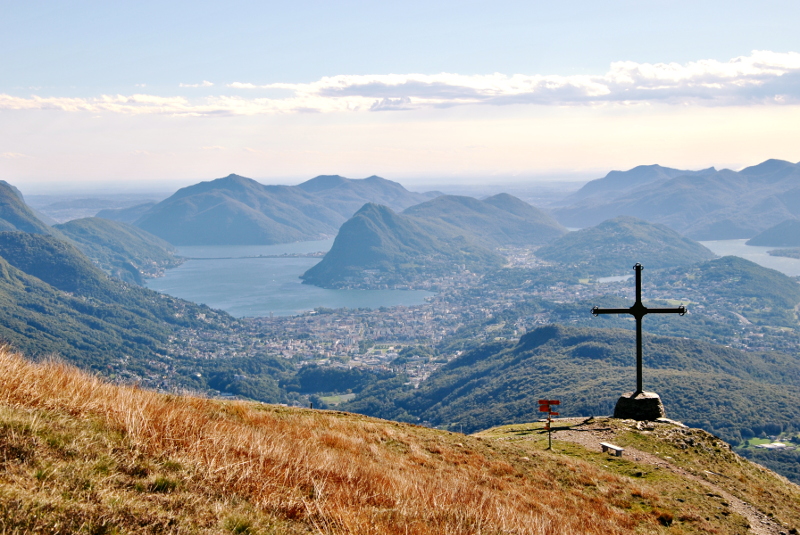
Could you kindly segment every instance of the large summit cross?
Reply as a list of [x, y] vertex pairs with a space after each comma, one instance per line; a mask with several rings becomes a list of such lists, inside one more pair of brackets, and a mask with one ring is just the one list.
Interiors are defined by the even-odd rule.
[[642, 335], [642, 320], [645, 315], [652, 313], [658, 314], [671, 313], [676, 313], [682, 315], [686, 314], [686, 307], [682, 305], [676, 308], [648, 308], [643, 305], [641, 295], [641, 272], [643, 267], [640, 263], [636, 263], [633, 267], [635, 271], [636, 287], [636, 302], [629, 308], [622, 308], [618, 309], [593, 307], [591, 311], [595, 316], [601, 314], [629, 314], [633, 315], [636, 321], [637, 365], [637, 385], [636, 390], [631, 397], [636, 398], [639, 394], [643, 394], [643, 389], [642, 370], [643, 366]]

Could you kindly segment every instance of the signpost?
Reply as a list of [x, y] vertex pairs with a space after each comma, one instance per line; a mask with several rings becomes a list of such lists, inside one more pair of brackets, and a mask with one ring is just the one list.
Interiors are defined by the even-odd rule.
[[539, 405], [539, 412], [547, 412], [547, 421], [544, 428], [548, 431], [548, 449], [552, 449], [551, 428], [552, 416], [557, 416], [560, 414], [552, 410], [552, 406], [560, 405], [560, 400], [553, 400], [541, 399], [538, 401]]

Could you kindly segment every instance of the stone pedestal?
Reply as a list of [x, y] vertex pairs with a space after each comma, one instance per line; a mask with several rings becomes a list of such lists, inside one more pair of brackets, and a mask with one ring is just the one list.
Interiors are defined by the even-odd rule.
[[614, 411], [614, 418], [625, 419], [631, 419], [639, 421], [655, 421], [656, 419], [665, 417], [665, 410], [658, 394], [650, 392], [645, 392], [635, 393], [631, 392], [625, 394], [619, 398]]

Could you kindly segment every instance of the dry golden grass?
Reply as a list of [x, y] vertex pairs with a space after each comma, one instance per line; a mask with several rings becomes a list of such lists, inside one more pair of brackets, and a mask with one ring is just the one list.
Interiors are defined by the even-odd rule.
[[701, 519], [677, 522], [682, 504], [665, 501], [657, 489], [571, 455], [553, 453], [501, 440], [488, 440], [343, 413], [165, 395], [130, 387], [114, 386], [61, 363], [34, 364], [6, 350], [1, 350], [0, 367], [0, 533], [141, 533], [296, 533], [365, 534], [597, 534], [652, 533], [733, 532]]

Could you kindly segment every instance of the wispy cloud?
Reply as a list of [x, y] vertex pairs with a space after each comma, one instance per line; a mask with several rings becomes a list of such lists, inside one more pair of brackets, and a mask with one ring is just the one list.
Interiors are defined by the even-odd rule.
[[[191, 100], [183, 96], [165, 97], [144, 94], [104, 96], [89, 99], [33, 96], [26, 98], [0, 94], [0, 109], [56, 109], [68, 111], [108, 112], [134, 114], [167, 114], [185, 116], [247, 115], [312, 112], [385, 111], [475, 105], [531, 104], [549, 106], [587, 106], [614, 103], [654, 102], [711, 106], [762, 104], [800, 104], [800, 52], [779, 53], [766, 51], [755, 51], [748, 55], [726, 61], [704, 60], [684, 64], [672, 63], [639, 63], [628, 61], [612, 63], [608, 71], [600, 75], [507, 75], [498, 73], [486, 75], [434, 74], [339, 75], [301, 84], [281, 83], [263, 85], [241, 82], [227, 84], [228, 88], [258, 91], [280, 89], [289, 91], [291, 95], [285, 98], [269, 98], [220, 95]], [[181, 84], [181, 87], [210, 87], [211, 81], [200, 84]]]
[[200, 83], [190, 84], [179, 83], [179, 87], [184, 88], [192, 88], [207, 87], [211, 87], [215, 84], [209, 81], [204, 81]]
[[25, 154], [14, 152], [3, 152], [5, 153], [0, 153], [0, 158], [7, 159], [16, 159], [29, 158], [29, 156]]

